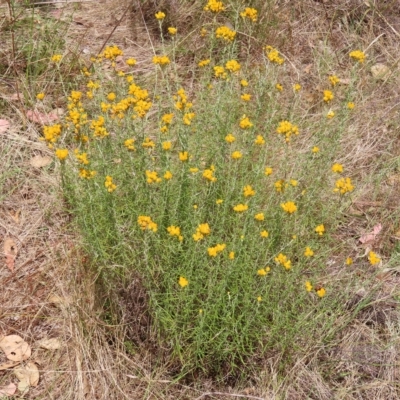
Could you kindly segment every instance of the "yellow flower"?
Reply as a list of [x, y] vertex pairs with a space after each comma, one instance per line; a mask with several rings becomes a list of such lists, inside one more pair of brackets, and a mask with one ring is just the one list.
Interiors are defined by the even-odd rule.
[[152, 60], [153, 64], [162, 66], [170, 64], [170, 60], [167, 55], [164, 55], [160, 56], [154, 56]]
[[155, 16], [157, 20], [163, 20], [166, 16], [166, 14], [164, 12], [160, 11], [156, 13]]
[[84, 153], [86, 152], [80, 154], [78, 149], [75, 149], [74, 153], [76, 158], [77, 159], [79, 163], [86, 165], [90, 164], [89, 163], [89, 161], [87, 157], [87, 153]]
[[253, 127], [253, 125], [249, 119], [246, 115], [243, 115], [239, 123], [240, 128], [245, 129]]
[[201, 37], [205, 37], [207, 34], [208, 33], [206, 29], [203, 27], [200, 31], [200, 35]]
[[110, 101], [114, 101], [116, 98], [116, 97], [115, 93], [112, 92], [107, 95], [107, 99]]
[[217, 244], [217, 245], [213, 247], [210, 247], [206, 250], [208, 250], [208, 255], [211, 257], [215, 257], [226, 248], [226, 245], [224, 244]]
[[315, 146], [312, 148], [312, 152], [314, 153], [318, 153], [320, 151], [319, 147]]
[[284, 268], [288, 270], [291, 269], [291, 262], [287, 257], [287, 256], [282, 253], [279, 253], [277, 257], [275, 257], [275, 261], [283, 266], [284, 266]]
[[189, 283], [189, 282], [185, 277], [181, 276], [180, 277], [178, 283], [182, 288], [186, 287]]
[[265, 213], [260, 213], [256, 214], [254, 218], [258, 221], [263, 221], [265, 219], [264, 214]]
[[151, 184], [155, 183], [159, 183], [163, 180], [157, 175], [159, 174], [155, 171], [146, 170], [145, 172], [147, 183]]
[[290, 201], [281, 204], [282, 209], [289, 214], [290, 214], [294, 213], [297, 209], [297, 207], [294, 202]]
[[321, 289], [317, 290], [317, 295], [321, 298], [323, 298], [326, 294], [326, 290], [323, 288], [319, 288]]
[[168, 30], [169, 34], [173, 36], [174, 35], [177, 33], [177, 28], [173, 27], [168, 27]]
[[335, 115], [335, 114], [332, 110], [328, 112], [326, 116], [327, 116], [328, 119], [332, 119]]
[[354, 102], [348, 102], [347, 104], [347, 108], [351, 110], [355, 108], [355, 106]]
[[225, 68], [222, 66], [214, 66], [213, 69], [214, 69], [214, 73], [216, 78], [226, 79], [227, 77], [227, 73], [225, 72]]
[[195, 167], [193, 168], [189, 168], [189, 171], [194, 174], [198, 172], [199, 170], [199, 169]]
[[114, 45], [112, 46], [107, 46], [103, 51], [100, 56], [101, 57], [103, 57], [107, 59], [114, 60], [117, 58], [115, 57], [122, 56], [123, 54], [123, 52], [118, 46]]
[[219, 205], [223, 203], [223, 200], [221, 199], [217, 199], [216, 202], [217, 205]]
[[267, 58], [273, 63], [277, 63], [275, 64], [282, 65], [284, 62], [284, 60], [280, 55], [277, 49], [276, 49], [271, 46], [266, 46], [265, 51], [266, 49]]
[[381, 261], [380, 257], [375, 253], [376, 252], [370, 251], [368, 255], [368, 259], [371, 264], [371, 265], [375, 265], [379, 263]]
[[203, 175], [204, 178], [212, 182], [216, 182], [217, 180], [217, 179], [213, 174], [215, 169], [211, 168], [204, 170]]
[[262, 297], [260, 296], [258, 296], [257, 299], [258, 302], [261, 302], [262, 301]]
[[359, 50], [356, 50], [349, 53], [349, 57], [352, 58], [357, 61], [361, 63], [363, 63], [365, 60], [366, 56], [364, 52]]
[[274, 183], [275, 188], [278, 193], [283, 193], [284, 189], [289, 185], [286, 183], [285, 184], [285, 180], [281, 179]]
[[254, 142], [257, 145], [264, 145], [265, 143], [265, 138], [264, 140], [263, 136], [259, 135], [258, 134]]
[[204, 11], [209, 11], [217, 13], [225, 10], [225, 6], [224, 5], [221, 1], [215, 0], [209, 0], [206, 6], [204, 7]]
[[[136, 60], [134, 58], [130, 58], [126, 60], [126, 64], [130, 66], [134, 66], [136, 64]], [[130, 78], [129, 81], [127, 77], [127, 80], [128, 82], [132, 79], [133, 82], [133, 77], [128, 77]]]
[[333, 100], [334, 96], [332, 92], [333, 91], [328, 90], [324, 90], [323, 93], [323, 100], [328, 103], [332, 100]]
[[267, 177], [268, 176], [272, 174], [273, 173], [273, 169], [270, 167], [266, 167], [264, 173]]
[[264, 230], [260, 232], [260, 236], [263, 238], [267, 238], [269, 235], [268, 231]]
[[36, 96], [37, 99], [39, 100], [43, 100], [45, 97], [45, 93], [38, 93]]
[[80, 169], [79, 170], [79, 177], [83, 179], [90, 179], [94, 177], [97, 173], [96, 171], [92, 170], [87, 170], [82, 168]]
[[332, 165], [332, 171], [336, 173], [342, 173], [343, 171], [343, 165], [339, 164], [340, 163], [336, 163]]
[[194, 204], [193, 207], [196, 211], [198, 209], [198, 205]]
[[354, 189], [354, 187], [351, 182], [351, 179], [347, 177], [348, 178], [341, 178], [336, 181], [334, 190], [332, 191], [342, 194], [344, 194], [348, 192], [352, 192]]
[[243, 189], [243, 193], [245, 197], [250, 197], [254, 196], [256, 192], [254, 190], [251, 185], [246, 185]]
[[279, 83], [278, 82], [275, 86], [275, 88], [279, 91], [283, 91], [283, 86]]
[[286, 136], [286, 141], [289, 142], [292, 134], [298, 135], [299, 133], [298, 127], [290, 122], [286, 120], [282, 120], [279, 124], [276, 130], [277, 134], [282, 134]]
[[229, 27], [225, 26], [221, 26], [223, 27], [218, 27], [216, 30], [216, 37], [219, 38], [223, 39], [227, 41], [233, 41], [236, 35], [236, 32], [232, 30]]
[[163, 150], [167, 151], [170, 150], [172, 145], [171, 142], [167, 141], [165, 142], [163, 142], [162, 145]]
[[319, 234], [321, 237], [324, 234], [325, 230], [325, 228], [323, 224], [320, 225], [319, 225], [315, 228], [315, 232]]
[[230, 260], [233, 260], [235, 258], [235, 254], [232, 250], [229, 254], [229, 256], [228, 256]]
[[329, 76], [328, 78], [332, 86], [333, 87], [340, 82], [340, 79], [335, 75], [331, 75], [333, 76]]
[[242, 153], [239, 151], [234, 151], [231, 156], [233, 160], [234, 159], [240, 159], [242, 157]]
[[225, 141], [229, 143], [233, 143], [236, 139], [230, 132], [225, 138]]
[[347, 257], [346, 261], [345, 262], [347, 266], [348, 264], [348, 266], [353, 264], [353, 261], [351, 257]]
[[239, 63], [235, 60], [230, 60], [226, 62], [225, 67], [228, 70], [233, 73], [239, 71], [241, 67]]
[[128, 139], [124, 141], [124, 145], [128, 150], [133, 151], [135, 150], [134, 143], [135, 139]]
[[301, 90], [301, 85], [297, 83], [293, 86], [294, 91], [297, 92]]
[[189, 153], [186, 151], [182, 151], [184, 152], [179, 152], [179, 160], [183, 162], [187, 161], [189, 157]]
[[240, 16], [243, 18], [247, 18], [251, 20], [252, 22], [256, 22], [257, 20], [257, 16], [258, 12], [256, 9], [252, 8], [246, 7], [244, 11], [240, 13]]
[[164, 175], [164, 179], [168, 180], [172, 179], [173, 175], [170, 171], [166, 171]]
[[193, 113], [185, 113], [183, 117], [183, 123], [186, 125], [191, 125], [191, 122], [193, 118], [194, 118], [196, 114], [192, 112]]
[[52, 56], [51, 59], [52, 62], [57, 63], [61, 61], [62, 57], [62, 55], [58, 54], [56, 54]]
[[314, 251], [309, 247], [306, 247], [305, 251], [304, 252], [304, 256], [308, 257], [312, 257], [314, 255]]
[[105, 180], [105, 184], [104, 184], [106, 188], [109, 193], [113, 192], [117, 187], [113, 182], [112, 177], [110, 176], [106, 176]]
[[296, 186], [298, 185], [298, 181], [293, 179], [290, 179], [290, 184], [295, 187]]
[[249, 94], [245, 94], [247, 93], [241, 95], [241, 100], [245, 101], [247, 102], [251, 100], [251, 95]]
[[243, 212], [247, 210], [248, 210], [248, 205], [244, 204], [239, 204], [235, 206], [234, 205], [233, 210], [236, 212]]
[[207, 59], [200, 61], [198, 64], [199, 67], [203, 67], [207, 66], [210, 62], [211, 61], [210, 59]]
[[305, 283], [305, 287], [307, 292], [312, 292], [310, 291], [314, 288], [313, 287], [310, 281], [306, 281]]
[[243, 78], [240, 82], [240, 85], [243, 87], [247, 87], [248, 85], [248, 81], [244, 79]]
[[270, 271], [270, 267], [266, 267], [264, 270], [264, 268], [257, 270], [257, 275], [262, 276], [266, 276], [269, 271]]
[[142, 231], [143, 230], [151, 230], [154, 232], [156, 232], [158, 228], [157, 224], [153, 221], [152, 221], [151, 217], [147, 216], [141, 216], [140, 214], [137, 221]]
[[155, 146], [155, 144], [150, 138], [146, 138], [144, 142], [142, 143], [142, 147], [147, 148], [154, 148]]
[[68, 150], [66, 149], [56, 149], [55, 153], [57, 158], [61, 161], [65, 160], [67, 158], [68, 154]]

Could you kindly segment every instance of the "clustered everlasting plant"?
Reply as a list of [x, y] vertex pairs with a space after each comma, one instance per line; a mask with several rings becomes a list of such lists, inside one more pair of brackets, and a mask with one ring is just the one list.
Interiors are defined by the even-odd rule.
[[[333, 284], [325, 278], [324, 269], [332, 244], [330, 236], [338, 222], [341, 211], [355, 188], [350, 176], [335, 178], [335, 174], [344, 174], [345, 167], [335, 161], [340, 155], [340, 139], [345, 133], [354, 103], [343, 103], [336, 94], [340, 80], [335, 74], [326, 77], [327, 89], [321, 93], [320, 120], [308, 123], [299, 104], [302, 85], [296, 83], [290, 93], [284, 88], [286, 65], [284, 56], [274, 47], [266, 45], [264, 62], [257, 71], [252, 71], [237, 58], [237, 31], [214, 22], [215, 28], [212, 34], [203, 29], [200, 34], [212, 48], [217, 41], [221, 52], [197, 61], [196, 91], [191, 90], [177, 74], [173, 57], [166, 48], [152, 58], [157, 78], [156, 83], [145, 88], [135, 72], [136, 59], [126, 59], [130, 72], [118, 71], [115, 59], [124, 52], [116, 46], [109, 46], [95, 59], [93, 71], [83, 71], [87, 91], [72, 91], [69, 96], [68, 111], [64, 123], [44, 127], [43, 138], [54, 151], [62, 165], [64, 191], [95, 263], [109, 282], [128, 282], [133, 271], [140, 275], [149, 295], [149, 308], [161, 341], [187, 369], [199, 367], [204, 369], [235, 368], [256, 352], [262, 353], [273, 347], [283, 350], [299, 346], [305, 333], [321, 327], [322, 323], [331, 324], [329, 309], [340, 305], [330, 298]], [[96, 66], [107, 62], [116, 70], [112, 90]], [[240, 13], [243, 28], [257, 22], [257, 10], [245, 7]], [[226, 12], [223, 2], [210, 0], [203, 9], [209, 13]], [[365, 61], [360, 52], [351, 52], [350, 56], [360, 62]], [[379, 263], [379, 257], [373, 253], [368, 256], [371, 264]], [[161, 26], [166, 14], [160, 11], [155, 15]], [[341, 121], [333, 129], [327, 115]], [[179, 33], [171, 27], [168, 32], [173, 36]], [[289, 101], [280, 103], [283, 94]], [[349, 257], [342, 265], [351, 265]], [[327, 104], [336, 111], [324, 109]], [[53, 56], [54, 63], [62, 60]]]

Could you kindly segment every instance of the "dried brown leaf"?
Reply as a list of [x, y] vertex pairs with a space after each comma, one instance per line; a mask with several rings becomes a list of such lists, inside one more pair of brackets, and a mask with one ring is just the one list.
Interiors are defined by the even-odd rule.
[[376, 239], [377, 235], [379, 234], [382, 229], [382, 225], [379, 223], [374, 227], [372, 232], [362, 235], [359, 240], [362, 244], [369, 244], [373, 243]]
[[38, 111], [28, 110], [26, 113], [27, 118], [32, 122], [37, 123], [43, 125], [45, 125], [55, 121], [59, 120], [59, 116], [56, 112], [44, 113]]
[[2, 338], [0, 342], [0, 347], [4, 352], [9, 360], [14, 361], [23, 361], [27, 359], [31, 356], [31, 349], [28, 343], [23, 340], [20, 336], [16, 335], [10, 335]]
[[17, 387], [14, 383], [11, 383], [6, 386], [2, 387], [0, 387], [0, 396], [11, 396], [15, 394]]
[[61, 343], [59, 339], [55, 338], [51, 338], [49, 339], [43, 339], [37, 342], [37, 343], [39, 346], [40, 347], [49, 350], [56, 350], [60, 348], [61, 348]]
[[388, 78], [390, 74], [390, 70], [386, 65], [379, 63], [371, 67], [371, 73], [374, 78], [378, 80], [384, 80]]
[[17, 254], [18, 250], [14, 240], [8, 237], [4, 241], [4, 249], [5, 261], [7, 266], [12, 273], [14, 270], [15, 261]]
[[20, 223], [20, 216], [21, 210], [18, 210], [14, 213], [10, 213], [11, 218], [18, 224]]
[[30, 165], [36, 168], [40, 168], [48, 165], [52, 162], [52, 158], [47, 156], [35, 155], [30, 161]]
[[18, 361], [9, 361], [0, 364], [0, 371], [5, 370], [11, 369], [12, 368], [16, 366], [21, 363]]
[[8, 129], [10, 126], [10, 122], [4, 119], [0, 119], [0, 134], [5, 133]]

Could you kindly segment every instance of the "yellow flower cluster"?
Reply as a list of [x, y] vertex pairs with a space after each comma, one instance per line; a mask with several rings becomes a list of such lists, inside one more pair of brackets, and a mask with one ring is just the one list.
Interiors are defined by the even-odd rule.
[[159, 174], [155, 171], [146, 170], [145, 172], [146, 178], [147, 183], [151, 184], [155, 183], [159, 183], [163, 180], [157, 175]]
[[69, 153], [67, 149], [56, 149], [55, 154], [57, 158], [61, 161], [65, 160], [67, 158], [68, 154]]
[[207, 4], [204, 8], [205, 11], [209, 11], [217, 13], [225, 10], [225, 6], [224, 5], [221, 1], [215, 0], [209, 0]]
[[223, 27], [218, 27], [216, 30], [216, 37], [219, 38], [224, 39], [225, 41], [232, 42], [235, 38], [236, 34], [237, 33], [229, 28], [230, 27], [225, 26], [221, 26]]
[[168, 227], [167, 226], [167, 230], [170, 236], [176, 236], [179, 240], [181, 243], [183, 240], [183, 236], [181, 234], [180, 227], [172, 225]]
[[210, 59], [207, 59], [200, 61], [198, 64], [199, 67], [204, 67], [208, 65], [208, 63], [209, 65], [211, 61]]
[[340, 82], [340, 80], [336, 75], [332, 75], [328, 77], [329, 81], [332, 86], [333, 87]]
[[255, 191], [252, 187], [251, 185], [246, 185], [243, 189], [243, 193], [245, 197], [250, 197], [254, 196], [256, 192]]
[[267, 45], [265, 49], [266, 50], [267, 58], [273, 63], [277, 63], [275, 64], [281, 65], [284, 63], [284, 59], [280, 56], [279, 51], [271, 46]]
[[345, 194], [354, 190], [354, 186], [353, 186], [350, 178], [348, 177], [346, 178], [341, 178], [336, 181], [335, 185], [334, 192], [337, 192], [341, 194]]
[[99, 138], [103, 138], [109, 135], [104, 125], [105, 125], [105, 119], [104, 117], [100, 115], [97, 119], [92, 120], [90, 125], [90, 129], [93, 130], [93, 136]]
[[361, 63], [363, 63], [365, 60], [366, 56], [364, 52], [359, 50], [354, 50], [349, 53], [349, 57], [352, 58], [357, 61]]
[[208, 169], [204, 170], [203, 175], [204, 178], [212, 182], [216, 182], [217, 180], [217, 179], [214, 175], [215, 169], [214, 165], [210, 165], [212, 166]]
[[239, 63], [235, 60], [230, 60], [226, 62], [225, 67], [228, 70], [233, 73], [239, 71], [241, 67]]
[[267, 267], [260, 269], [257, 271], [257, 275], [260, 276], [266, 276], [270, 271], [270, 267], [267, 266]]
[[58, 139], [61, 134], [61, 124], [54, 124], [56, 125], [47, 126], [43, 126], [43, 136], [44, 136], [42, 140], [44, 140], [48, 143], [50, 148], [52, 148], [54, 143], [56, 143]]
[[213, 247], [209, 247], [208, 250], [208, 255], [211, 257], [215, 257], [226, 248], [226, 244], [217, 244], [217, 245]]
[[62, 57], [62, 55], [58, 54], [56, 54], [51, 57], [51, 61], [54, 63], [59, 63], [61, 61]]
[[312, 257], [314, 255], [314, 251], [309, 247], [306, 247], [305, 251], [304, 252], [304, 256], [308, 257]]
[[265, 218], [264, 213], [259, 213], [254, 216], [255, 220], [259, 221], [263, 221]]
[[134, 145], [135, 139], [131, 138], [130, 139], [126, 139], [124, 142], [124, 146], [129, 150], [131, 151], [135, 151], [135, 147]]
[[248, 210], [248, 205], [244, 204], [239, 204], [235, 206], [234, 205], [233, 210], [236, 212], [243, 212], [247, 210]]
[[375, 252], [371, 251], [368, 254], [368, 259], [371, 264], [371, 265], [375, 265], [379, 263], [381, 260], [380, 258]]
[[110, 176], [106, 176], [104, 185], [109, 193], [112, 193], [117, 187], [113, 182], [113, 178]]
[[214, 71], [214, 74], [216, 78], [226, 79], [227, 78], [227, 74], [224, 67], [222, 66], [215, 66], [213, 67]]
[[[186, 111], [193, 107], [193, 103], [189, 102], [185, 91], [182, 87], [177, 92], [175, 96], [173, 97], [176, 102], [175, 104], [175, 108], [181, 111]], [[173, 114], [168, 114], [164, 115], [163, 120], [166, 124], [170, 123], [172, 123], [165, 120], [164, 121], [164, 117], [172, 115], [171, 119], [172, 121]]]
[[285, 135], [286, 138], [286, 142], [290, 142], [291, 135], [293, 134], [298, 135], [299, 133], [298, 127], [290, 122], [286, 120], [280, 122], [276, 130], [277, 133]]
[[245, 129], [247, 129], [253, 127], [253, 125], [250, 120], [246, 115], [243, 115], [239, 123], [240, 128]]
[[80, 154], [78, 149], [75, 149], [74, 152], [75, 156], [79, 163], [86, 165], [90, 164], [89, 163], [89, 161], [87, 157], [87, 152], [81, 153]]
[[158, 227], [156, 223], [153, 221], [152, 221], [151, 217], [147, 216], [139, 216], [137, 220], [138, 223], [142, 231], [143, 230], [152, 230], [153, 232], [157, 232]]
[[192, 236], [195, 241], [198, 241], [202, 239], [211, 233], [211, 231], [210, 227], [208, 223], [202, 223], [204, 224], [199, 224], [197, 228], [195, 233]]
[[333, 91], [328, 90], [324, 90], [323, 95], [323, 100], [327, 103], [329, 103], [332, 99], [333, 101], [334, 96], [332, 92]]
[[263, 136], [259, 135], [258, 134], [254, 142], [256, 145], [260, 145], [260, 146], [265, 144], [265, 138], [264, 140]]
[[289, 202], [283, 203], [281, 205], [282, 209], [289, 214], [291, 214], [297, 211], [297, 207], [295, 203], [291, 201], [287, 201]]
[[240, 13], [240, 16], [243, 18], [247, 18], [251, 20], [252, 22], [256, 22], [257, 20], [258, 11], [256, 9], [252, 8], [246, 7], [244, 11]]
[[107, 46], [100, 55], [100, 57], [103, 57], [107, 59], [114, 60], [117, 58], [115, 57], [121, 56], [123, 55], [123, 51], [117, 46], [115, 45], [113, 46]]
[[343, 165], [342, 165], [338, 163], [334, 163], [331, 168], [333, 172], [338, 173], [342, 173], [343, 171]]
[[235, 160], [238, 159], [242, 158], [242, 153], [239, 151], [234, 151], [231, 156], [233, 160], [234, 158]]
[[287, 270], [291, 269], [292, 265], [291, 264], [291, 260], [288, 259], [287, 256], [282, 253], [279, 253], [277, 257], [275, 257], [275, 262], [276, 262], [281, 265]]
[[167, 55], [164, 55], [160, 56], [154, 56], [152, 60], [153, 64], [163, 66], [170, 64], [170, 60]]
[[325, 232], [325, 228], [323, 224], [318, 225], [315, 229], [315, 231], [318, 235], [322, 236]]
[[151, 140], [151, 139], [147, 137], [142, 144], [142, 147], [145, 148], [154, 148], [155, 146], [155, 142]]
[[89, 170], [82, 168], [80, 169], [79, 170], [79, 177], [83, 179], [90, 179], [96, 176], [97, 172], [93, 170]]

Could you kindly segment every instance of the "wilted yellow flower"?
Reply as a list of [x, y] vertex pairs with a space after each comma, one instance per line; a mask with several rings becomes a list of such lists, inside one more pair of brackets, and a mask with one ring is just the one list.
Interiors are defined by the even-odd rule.
[[294, 202], [290, 201], [281, 204], [282, 209], [289, 214], [296, 212], [297, 208], [297, 207]]

